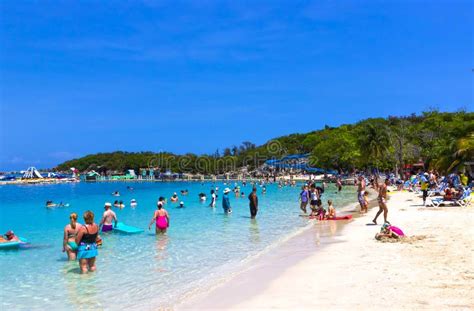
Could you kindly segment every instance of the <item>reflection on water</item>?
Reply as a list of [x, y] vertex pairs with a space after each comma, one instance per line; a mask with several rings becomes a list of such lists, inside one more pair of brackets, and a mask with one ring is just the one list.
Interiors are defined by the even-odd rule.
[[335, 235], [337, 231], [338, 221], [328, 221], [329, 223], [330, 235], [333, 236]]
[[64, 265], [63, 271], [64, 275], [64, 286], [66, 291], [67, 299], [70, 305], [74, 306], [74, 309], [81, 310], [102, 309], [97, 290], [97, 280], [96, 273], [81, 274], [81, 272], [77, 261], [71, 261]]
[[167, 257], [168, 259], [167, 246], [169, 241], [169, 237], [166, 233], [164, 234], [157, 234], [156, 237], [156, 241], [155, 246], [156, 250], [156, 254], [155, 256], [157, 265], [156, 267], [156, 271], [159, 272], [167, 272], [166, 266], [165, 268]]
[[250, 219], [249, 231], [250, 235], [249, 234], [250, 240], [250, 242], [257, 244], [260, 242], [260, 235], [258, 223], [256, 219]]

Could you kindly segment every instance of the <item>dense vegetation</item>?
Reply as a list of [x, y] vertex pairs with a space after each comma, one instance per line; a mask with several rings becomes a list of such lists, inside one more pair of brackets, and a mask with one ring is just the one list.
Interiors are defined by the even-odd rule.
[[344, 125], [334, 128], [326, 126], [324, 129], [304, 134], [294, 134], [273, 139], [261, 146], [256, 146], [250, 142], [245, 142], [240, 146], [233, 146], [225, 149], [221, 155], [218, 150], [214, 155], [197, 155], [193, 154], [179, 155], [164, 153], [142, 152], [138, 153], [120, 152], [94, 154], [60, 164], [56, 170], [66, 170], [73, 166], [81, 171], [93, 169], [100, 170], [123, 171], [127, 169], [135, 169], [151, 167], [159, 167], [161, 171], [200, 173], [206, 174], [219, 173], [244, 167], [253, 169], [263, 164], [267, 159], [276, 158], [291, 154], [311, 153], [310, 162], [312, 166], [343, 171], [350, 171], [354, 169], [368, 169], [373, 168], [397, 171], [406, 164], [423, 161], [426, 167], [435, 168], [443, 172], [452, 171], [462, 166], [464, 162], [474, 159], [474, 113], [462, 111], [453, 113], [442, 113], [435, 110], [418, 115], [412, 115], [405, 117], [396, 117], [367, 119], [352, 125]]

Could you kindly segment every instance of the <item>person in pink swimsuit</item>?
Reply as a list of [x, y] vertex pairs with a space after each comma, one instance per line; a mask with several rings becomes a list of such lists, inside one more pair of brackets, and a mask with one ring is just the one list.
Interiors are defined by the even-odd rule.
[[157, 209], [154, 213], [153, 217], [149, 225], [149, 231], [151, 228], [151, 226], [154, 222], [156, 225], [156, 233], [165, 233], [170, 224], [168, 212], [163, 208], [164, 202], [164, 198], [162, 201], [160, 197], [160, 199], [157, 204]]
[[399, 228], [395, 226], [393, 226], [388, 222], [386, 222], [381, 228], [380, 233], [377, 233], [375, 237], [378, 241], [382, 238], [388, 238], [399, 239], [405, 236], [404, 232]]

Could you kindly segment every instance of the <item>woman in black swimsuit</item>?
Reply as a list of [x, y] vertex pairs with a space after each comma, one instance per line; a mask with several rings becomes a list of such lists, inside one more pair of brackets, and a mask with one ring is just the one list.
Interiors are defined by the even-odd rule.
[[76, 238], [76, 242], [78, 246], [78, 251], [77, 256], [82, 273], [92, 272], [96, 270], [95, 261], [96, 257], [98, 254], [96, 241], [98, 236], [98, 232], [99, 228], [94, 222], [94, 214], [90, 211], [86, 211], [84, 214], [85, 225], [81, 227], [78, 233]]

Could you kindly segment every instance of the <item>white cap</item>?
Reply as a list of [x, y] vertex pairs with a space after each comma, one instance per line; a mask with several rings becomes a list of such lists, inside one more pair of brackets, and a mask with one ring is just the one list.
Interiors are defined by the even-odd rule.
[[105, 205], [106, 207], [110, 207], [113, 205], [109, 202], [106, 202]]
[[226, 193], [228, 193], [232, 191], [228, 188], [225, 188], [223, 192]]

